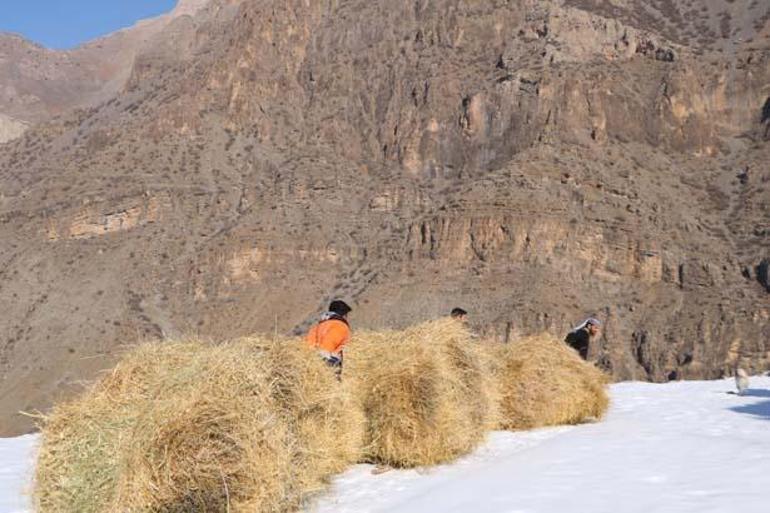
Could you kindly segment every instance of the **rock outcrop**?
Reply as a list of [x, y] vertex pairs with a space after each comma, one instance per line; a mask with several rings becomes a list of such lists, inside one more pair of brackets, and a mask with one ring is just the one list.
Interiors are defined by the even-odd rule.
[[4, 115], [0, 114], [0, 144], [14, 139], [20, 136], [27, 129], [27, 124]]

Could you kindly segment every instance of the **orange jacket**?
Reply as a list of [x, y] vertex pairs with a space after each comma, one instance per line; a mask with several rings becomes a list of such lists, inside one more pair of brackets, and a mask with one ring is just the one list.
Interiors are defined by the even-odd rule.
[[312, 346], [332, 354], [339, 354], [350, 339], [350, 329], [348, 325], [341, 320], [335, 319], [321, 321], [311, 329], [306, 338], [307, 342]]

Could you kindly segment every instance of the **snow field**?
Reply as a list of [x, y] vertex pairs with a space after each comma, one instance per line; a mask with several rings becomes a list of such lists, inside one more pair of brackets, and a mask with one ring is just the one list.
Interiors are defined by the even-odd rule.
[[[770, 378], [753, 378], [745, 397], [727, 393], [735, 389], [733, 380], [702, 382], [680, 382], [668, 384], [624, 383], [611, 386], [612, 406], [603, 423], [514, 433], [494, 432], [479, 450], [454, 464], [421, 470], [396, 470], [373, 476], [371, 465], [357, 465], [336, 479], [331, 490], [306, 509], [306, 513], [519, 513], [727, 513], [767, 513], [770, 502]], [[14, 439], [0, 439], [0, 513], [30, 513], [28, 491], [37, 436], [27, 436]]]
[[611, 386], [612, 406], [605, 421], [597, 424], [514, 433], [492, 433], [485, 447], [454, 465], [438, 467], [422, 475], [415, 471], [394, 471], [374, 476], [368, 466], [358, 466], [337, 479], [331, 492], [307, 509], [308, 513], [605, 513], [688, 513], [767, 512], [770, 501], [770, 378], [752, 378], [752, 386], [744, 397], [726, 393], [735, 389], [733, 380], [706, 382], [680, 382], [667, 384], [625, 383]]
[[0, 438], [0, 513], [26, 513], [31, 510], [28, 497], [34, 463], [34, 454], [38, 438], [35, 434], [11, 439]]

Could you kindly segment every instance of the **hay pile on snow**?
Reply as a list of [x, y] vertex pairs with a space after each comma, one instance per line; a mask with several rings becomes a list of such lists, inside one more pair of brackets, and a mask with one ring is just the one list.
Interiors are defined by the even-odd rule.
[[35, 497], [39, 512], [76, 513], [125, 511], [140, 512], [280, 512], [294, 510], [308, 494], [318, 491], [326, 479], [358, 459], [361, 442], [361, 422], [350, 405], [350, 395], [319, 359], [299, 342], [267, 342], [256, 338], [215, 346], [194, 342], [143, 345], [127, 355], [115, 370], [79, 399], [56, 408], [43, 427], [43, 442], [37, 467]]
[[448, 319], [419, 325], [402, 331], [357, 332], [346, 353], [342, 382], [303, 341], [270, 341], [252, 337], [216, 346], [193, 341], [142, 345], [129, 352], [113, 370], [78, 399], [58, 406], [44, 422], [36, 478], [35, 498], [38, 513], [151, 513], [215, 512], [284, 513], [300, 508], [307, 497], [323, 488], [329, 477], [362, 460], [402, 467], [426, 466], [450, 461], [474, 449], [492, 428], [525, 429], [540, 426], [580, 422], [601, 416], [607, 407], [604, 375], [561, 342], [546, 336], [530, 337], [506, 346], [487, 345], [473, 338], [462, 324]]
[[605, 388], [608, 378], [593, 365], [582, 360], [576, 352], [565, 344], [546, 334], [521, 339], [509, 344], [493, 348], [494, 364], [492, 370], [496, 377], [501, 391], [499, 428], [509, 430], [519, 430], [552, 425], [575, 424], [599, 418], [605, 413], [609, 403]]
[[450, 319], [422, 324], [403, 331], [371, 332], [357, 333], [345, 356], [344, 380], [349, 380], [366, 418], [365, 454], [370, 461], [401, 467], [425, 466], [450, 461], [476, 447], [495, 422], [496, 401], [495, 382], [489, 379], [482, 350], [460, 323]]
[[[268, 348], [263, 359], [273, 398], [277, 401], [282, 417], [300, 442], [293, 464], [297, 468], [293, 471], [298, 478], [304, 494], [320, 491], [329, 476], [343, 471], [350, 465], [360, 460], [365, 426], [364, 417], [355, 400], [349, 382], [338, 382], [334, 372], [318, 356], [316, 351], [307, 347], [303, 340], [279, 344], [269, 343], [252, 338], [242, 341], [253, 348]], [[302, 469], [312, 469], [304, 474]]]

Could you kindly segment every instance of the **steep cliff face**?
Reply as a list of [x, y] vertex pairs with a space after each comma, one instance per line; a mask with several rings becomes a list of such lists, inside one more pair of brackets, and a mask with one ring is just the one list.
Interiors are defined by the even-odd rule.
[[604, 318], [607, 327], [590, 352], [618, 378], [661, 379], [720, 376], [740, 360], [757, 371], [770, 363], [770, 300], [765, 263], [770, 256], [770, 148], [767, 143], [770, 61], [767, 23], [770, 6], [755, 2], [517, 1], [332, 1], [214, 0], [176, 21], [135, 58], [117, 95], [101, 104], [31, 128], [21, 139], [0, 147], [0, 309], [0, 426], [6, 434], [28, 426], [12, 412], [44, 406], [111, 362], [119, 345], [140, 338], [195, 334], [222, 338], [257, 331], [301, 332], [331, 297], [344, 297], [355, 305], [355, 326], [399, 326], [441, 315], [457, 304], [470, 309], [475, 329], [501, 340], [545, 329], [559, 335], [590, 313]]

